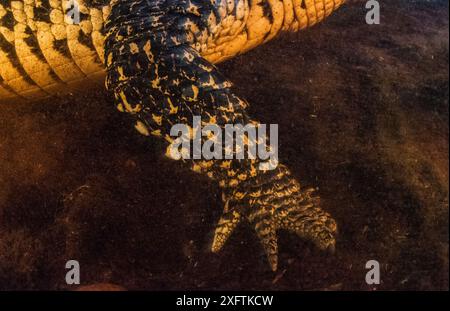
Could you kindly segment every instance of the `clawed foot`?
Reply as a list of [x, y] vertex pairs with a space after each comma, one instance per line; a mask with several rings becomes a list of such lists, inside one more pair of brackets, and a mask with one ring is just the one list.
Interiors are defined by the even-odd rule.
[[291, 175], [287, 167], [281, 166], [266, 181], [258, 186], [244, 188], [245, 197], [238, 199], [233, 197], [226, 199], [224, 212], [216, 228], [212, 248], [212, 252], [218, 252], [223, 246], [237, 225], [244, 219], [253, 225], [266, 253], [270, 265], [273, 271], [277, 270], [278, 260], [277, 229], [285, 229], [296, 233], [302, 238], [309, 239], [320, 249], [334, 253], [335, 247], [335, 237], [337, 230], [337, 225], [330, 215], [319, 208], [319, 198], [313, 195], [314, 189], [301, 190], [299, 184]]

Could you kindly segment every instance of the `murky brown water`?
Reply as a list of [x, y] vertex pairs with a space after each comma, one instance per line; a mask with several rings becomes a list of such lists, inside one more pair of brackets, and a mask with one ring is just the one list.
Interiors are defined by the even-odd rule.
[[364, 24], [364, 1], [348, 5], [323, 24], [293, 36], [286, 36], [220, 66], [236, 86], [238, 93], [250, 101], [252, 114], [265, 123], [278, 123], [280, 127], [280, 157], [304, 183], [319, 186], [324, 208], [333, 214], [340, 226], [337, 255], [328, 256], [317, 251], [309, 244], [288, 233], [280, 233], [280, 267], [278, 273], [271, 272], [253, 231], [244, 225], [237, 230], [221, 253], [212, 255], [208, 250], [212, 231], [221, 211], [220, 193], [215, 185], [163, 157], [159, 144], [137, 135], [125, 116], [117, 112], [102, 90], [49, 102], [18, 106], [2, 105], [0, 119], [0, 289], [66, 289], [64, 263], [69, 259], [80, 260], [83, 284], [110, 282], [131, 289], [281, 289], [292, 290], [329, 289], [361, 290], [374, 289], [365, 284], [365, 264], [370, 258], [380, 261], [382, 283], [376, 289], [448, 289], [448, 3], [444, 1], [399, 1], [382, 4], [381, 26], [371, 26]]

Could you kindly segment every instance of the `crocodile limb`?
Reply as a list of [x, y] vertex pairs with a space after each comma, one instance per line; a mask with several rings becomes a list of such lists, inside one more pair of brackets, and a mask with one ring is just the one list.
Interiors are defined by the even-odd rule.
[[[158, 137], [169, 144], [173, 141], [169, 131], [174, 124], [189, 124], [194, 115], [201, 116], [204, 124], [215, 124], [222, 128], [227, 124], [239, 124], [258, 123], [245, 112], [249, 104], [233, 92], [231, 83], [219, 72], [217, 68], [192, 46], [192, 33], [193, 23], [201, 32], [203, 27], [207, 27], [207, 18], [214, 10], [213, 1], [175, 0], [113, 0], [111, 4], [111, 12], [106, 24], [105, 57], [107, 72], [107, 88], [113, 92], [119, 110], [129, 113], [135, 118], [137, 130], [144, 135]], [[225, 206], [223, 215], [219, 221], [211, 248], [214, 252], [220, 250], [236, 226], [245, 219], [253, 226], [264, 248], [272, 270], [277, 270], [277, 229], [286, 229], [314, 242], [321, 249], [335, 250], [336, 222], [318, 206], [319, 200], [312, 193], [312, 189], [303, 189], [285, 165], [280, 164], [275, 170], [258, 170], [259, 159], [229, 160], [228, 161], [208, 160], [191, 160], [185, 162], [193, 171], [204, 174], [218, 182], [224, 193]]]

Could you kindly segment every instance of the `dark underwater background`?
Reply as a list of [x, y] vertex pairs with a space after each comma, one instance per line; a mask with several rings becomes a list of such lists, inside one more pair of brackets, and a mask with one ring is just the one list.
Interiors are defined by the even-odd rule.
[[[285, 232], [279, 234], [280, 262], [278, 273], [271, 272], [262, 249], [252, 229], [244, 224], [239, 227], [220, 254], [209, 253], [213, 229], [222, 211], [221, 193], [215, 184], [166, 158], [158, 142], [138, 135], [127, 117], [117, 111], [107, 91], [95, 90], [37, 103], [17, 105], [0, 104], [0, 289], [75, 289], [65, 283], [65, 261], [72, 259], [80, 261], [82, 286], [109, 282], [130, 290], [196, 289], [353, 290], [448, 290], [448, 206], [449, 32], [448, 1], [381, 1], [381, 25], [365, 24], [365, 1], [352, 1], [324, 22], [300, 33], [286, 35], [218, 67], [234, 82], [237, 93], [251, 102], [251, 114], [262, 123], [279, 123], [280, 157], [304, 185], [318, 186], [323, 208], [331, 213], [339, 224], [337, 251], [333, 257], [319, 252], [308, 242]], [[380, 262], [381, 285], [370, 286], [365, 283], [365, 263], [372, 258]]]

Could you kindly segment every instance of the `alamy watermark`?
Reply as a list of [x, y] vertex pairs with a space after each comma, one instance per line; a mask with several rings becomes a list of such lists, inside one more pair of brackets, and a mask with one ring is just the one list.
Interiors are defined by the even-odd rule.
[[78, 261], [76, 260], [70, 260], [66, 262], [65, 267], [65, 268], [70, 270], [66, 273], [66, 275], [65, 280], [68, 285], [79, 285], [80, 283], [80, 265]]
[[371, 285], [376, 284], [376, 285], [380, 284], [380, 265], [378, 261], [373, 259], [366, 262], [365, 268], [370, 270], [366, 273], [366, 275], [365, 280], [368, 285]]
[[65, 15], [65, 23], [71, 25], [76, 25], [80, 24], [80, 8], [79, 4], [77, 0], [69, 0], [66, 2]]
[[380, 24], [380, 5], [378, 1], [374, 0], [370, 0], [366, 2], [365, 8], [369, 10], [366, 14], [365, 19], [367, 24], [371, 25], [376, 24], [376, 25]]
[[171, 143], [167, 151], [169, 157], [177, 160], [182, 159], [200, 159], [209, 160], [214, 159], [218, 160], [239, 159], [257, 159], [262, 160], [259, 164], [259, 170], [274, 170], [278, 165], [278, 124], [270, 124], [269, 129], [269, 135], [267, 135], [267, 128], [266, 124], [226, 124], [222, 127], [216, 124], [208, 124], [202, 126], [201, 116], [194, 116], [192, 126], [184, 124], [177, 124], [173, 125], [170, 131], [170, 136], [175, 138]]
[[[68, 0], [66, 3], [65, 18], [65, 22], [70, 25], [76, 25], [80, 24], [80, 6], [77, 0]], [[380, 3], [376, 0], [368, 0], [365, 5], [365, 7], [368, 11], [365, 16], [365, 20], [367, 24], [372, 25], [376, 24], [376, 25], [380, 24]]]

